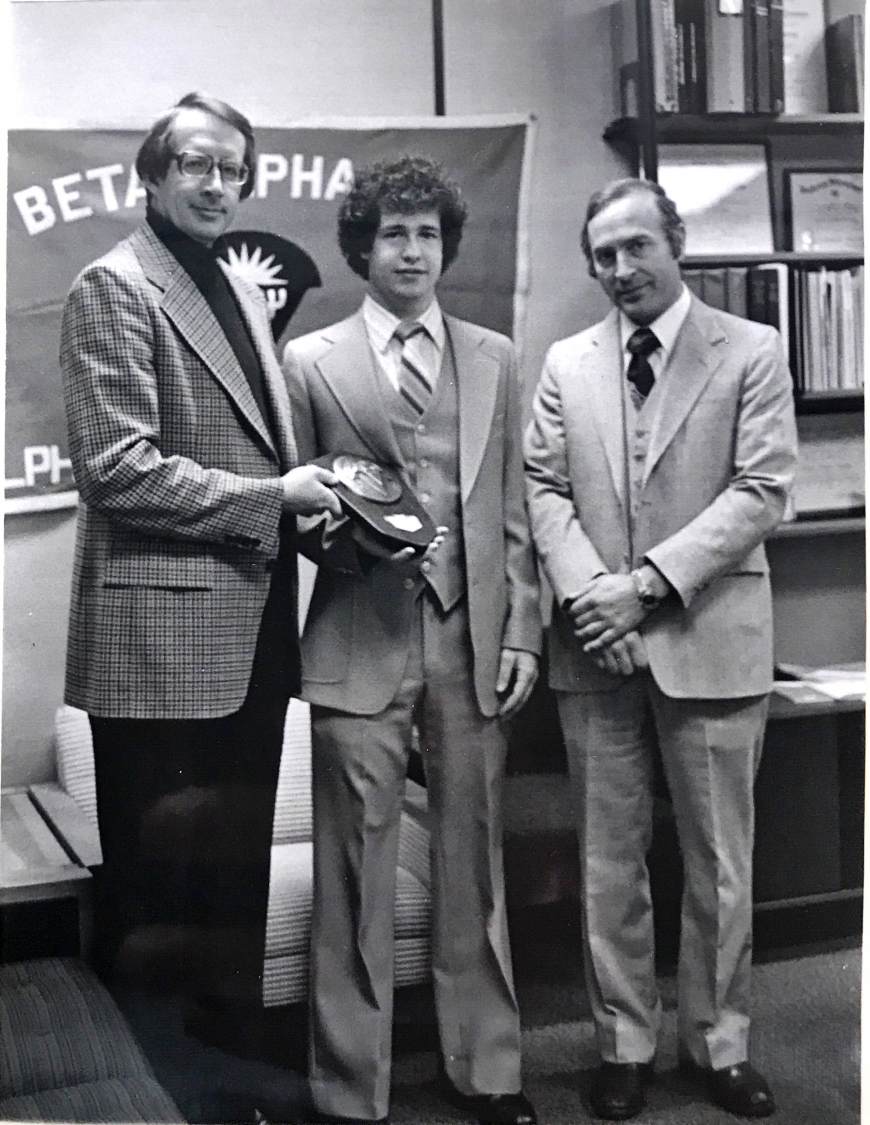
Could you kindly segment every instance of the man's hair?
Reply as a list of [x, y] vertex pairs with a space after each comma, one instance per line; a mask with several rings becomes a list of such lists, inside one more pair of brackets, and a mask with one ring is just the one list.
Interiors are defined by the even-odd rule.
[[457, 256], [467, 211], [456, 184], [447, 179], [441, 167], [429, 157], [406, 155], [399, 160], [379, 162], [356, 173], [353, 187], [342, 202], [338, 217], [338, 238], [341, 251], [351, 268], [364, 279], [368, 279], [368, 262], [364, 255], [370, 254], [383, 213], [415, 214], [424, 211], [437, 211], [440, 217], [443, 254], [443, 273]]
[[256, 161], [253, 129], [247, 117], [225, 102], [197, 92], [192, 92], [182, 97], [179, 102], [155, 121], [141, 145], [136, 158], [135, 167], [140, 180], [160, 183], [166, 176], [174, 153], [171, 147], [171, 136], [176, 121], [180, 114], [189, 109], [200, 110], [226, 123], [237, 130], [243, 135], [245, 143], [244, 161], [248, 171], [240, 191], [240, 199], [246, 199], [253, 191]]
[[581, 244], [587, 260], [590, 276], [596, 277], [588, 230], [590, 222], [606, 207], [615, 202], [628, 196], [645, 192], [654, 198], [659, 212], [662, 228], [674, 258], [679, 259], [683, 251], [685, 240], [685, 226], [677, 211], [675, 204], [667, 195], [660, 185], [652, 181], [633, 178], [623, 178], [612, 182], [591, 196], [581, 234]]

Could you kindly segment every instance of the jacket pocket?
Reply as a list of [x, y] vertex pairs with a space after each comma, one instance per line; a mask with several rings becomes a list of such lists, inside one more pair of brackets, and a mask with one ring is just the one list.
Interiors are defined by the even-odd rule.
[[188, 546], [187, 552], [180, 550], [143, 551], [127, 550], [112, 551], [106, 561], [102, 584], [105, 588], [145, 587], [167, 589], [210, 590], [214, 588], [216, 575], [214, 556], [202, 553], [192, 554]]

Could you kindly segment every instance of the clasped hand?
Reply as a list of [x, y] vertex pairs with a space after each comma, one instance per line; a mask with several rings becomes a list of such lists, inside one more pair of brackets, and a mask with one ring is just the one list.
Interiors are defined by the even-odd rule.
[[644, 642], [636, 628], [647, 614], [640, 603], [634, 583], [629, 574], [604, 574], [592, 579], [565, 609], [573, 624], [575, 634], [582, 646], [600, 668], [614, 674], [629, 675], [648, 664]]

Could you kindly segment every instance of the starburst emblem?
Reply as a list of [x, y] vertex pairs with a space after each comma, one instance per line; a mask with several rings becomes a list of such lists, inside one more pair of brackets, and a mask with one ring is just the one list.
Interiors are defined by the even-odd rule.
[[227, 260], [232, 271], [238, 276], [263, 288], [273, 286], [285, 286], [289, 283], [281, 276], [282, 264], [276, 261], [274, 253], [264, 257], [260, 246], [254, 246], [253, 252], [249, 251], [247, 244], [243, 243], [238, 250], [231, 246], [227, 249]]

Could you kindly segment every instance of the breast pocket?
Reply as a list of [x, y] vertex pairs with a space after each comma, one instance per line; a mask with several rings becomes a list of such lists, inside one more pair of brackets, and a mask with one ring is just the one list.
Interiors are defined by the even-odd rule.
[[147, 550], [120, 549], [111, 552], [105, 566], [102, 585], [107, 588], [146, 587], [164, 589], [211, 590], [215, 584], [215, 558], [209, 554], [197, 553], [180, 549], [172, 550], [172, 544], [166, 549], [156, 551], [152, 548]]

